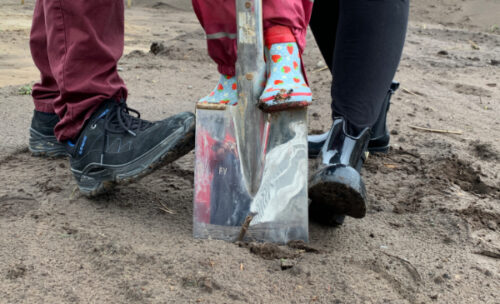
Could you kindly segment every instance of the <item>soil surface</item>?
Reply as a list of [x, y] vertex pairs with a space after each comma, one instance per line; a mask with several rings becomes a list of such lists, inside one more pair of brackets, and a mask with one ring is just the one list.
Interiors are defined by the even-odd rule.
[[[500, 166], [499, 162], [500, 140], [500, 2], [496, 0], [420, 0], [412, 2], [412, 13], [406, 47], [396, 79], [401, 82], [401, 89], [393, 96], [389, 119], [393, 146], [387, 155], [370, 155], [363, 171], [368, 193], [367, 216], [360, 220], [348, 218], [342, 228], [330, 228], [310, 223], [310, 244], [291, 244], [285, 246], [192, 239], [193, 152], [134, 184], [117, 188], [115, 192], [92, 200], [78, 196], [67, 159], [32, 158], [27, 149], [28, 129], [33, 108], [27, 89], [39, 76], [31, 60], [28, 43], [33, 1], [2, 0], [0, 6], [0, 237], [0, 303], [500, 303]], [[186, 0], [133, 1], [133, 7], [126, 10], [126, 47], [119, 68], [130, 90], [129, 106], [139, 110], [146, 119], [158, 119], [186, 110], [194, 111], [194, 102], [211, 90], [218, 78], [215, 66], [207, 56], [204, 35]], [[315, 99], [309, 111], [310, 131], [317, 133], [328, 129], [330, 123], [329, 96], [331, 77], [311, 36], [304, 58]], [[413, 127], [457, 131], [461, 134], [427, 132]], [[153, 42], [164, 43], [155, 45], [155, 55], [148, 52]], [[173, 212], [166, 214], [164, 205]]]

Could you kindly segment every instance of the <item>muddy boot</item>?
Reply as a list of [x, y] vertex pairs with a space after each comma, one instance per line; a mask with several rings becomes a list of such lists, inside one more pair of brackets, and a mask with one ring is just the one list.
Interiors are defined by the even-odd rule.
[[[389, 149], [390, 135], [387, 128], [386, 120], [388, 110], [389, 112], [391, 98], [394, 93], [399, 87], [399, 83], [393, 81], [385, 98], [383, 106], [378, 118], [371, 130], [371, 137], [368, 146], [368, 151], [371, 153], [387, 153]], [[328, 136], [329, 132], [321, 134], [308, 136], [308, 152], [309, 158], [313, 159], [318, 156]]]
[[[113, 185], [137, 180], [162, 165], [172, 162], [192, 150], [194, 146], [195, 119], [193, 114], [187, 112], [178, 114], [157, 122], [150, 122], [139, 118], [139, 113], [127, 107], [125, 103], [109, 100], [104, 102], [88, 121], [78, 137], [74, 142], [68, 140], [65, 145], [70, 155], [71, 170], [76, 180], [81, 193], [87, 196], [94, 196], [112, 187]], [[137, 116], [129, 115], [133, 111]]]
[[59, 122], [59, 118], [56, 114], [37, 111], [35, 109], [31, 122], [29, 142], [29, 149], [33, 156], [43, 156], [56, 157], [67, 156], [66, 149], [62, 143], [58, 142], [54, 134], [54, 127]]
[[311, 219], [323, 224], [332, 225], [340, 225], [343, 221], [342, 215], [346, 215], [357, 218], [361, 218], [365, 216], [366, 212], [365, 196], [365, 187], [360, 172], [370, 137], [370, 132], [367, 127], [355, 136], [349, 135], [354, 133], [343, 118], [336, 118], [318, 158], [317, 167], [309, 182], [309, 196], [311, 200], [310, 211], [310, 215]]

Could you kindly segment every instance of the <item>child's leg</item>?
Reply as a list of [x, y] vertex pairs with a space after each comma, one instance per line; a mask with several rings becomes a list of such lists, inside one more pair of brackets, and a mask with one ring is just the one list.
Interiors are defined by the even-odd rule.
[[[206, 97], [199, 101], [214, 102], [218, 103], [222, 100], [226, 103], [231, 104], [235, 104], [237, 100], [236, 90], [232, 90], [235, 81], [234, 77], [229, 79], [228, 78], [235, 75], [235, 67], [237, 51], [236, 40], [237, 36], [236, 29], [235, 0], [192, 0], [195, 12], [199, 20], [207, 35], [207, 40], [208, 52], [210, 56], [218, 65], [218, 70], [221, 75], [220, 80], [215, 90]], [[263, 16], [264, 28], [266, 31], [270, 28], [276, 25], [286, 26], [290, 29], [295, 41], [293, 42], [289, 39], [280, 42], [289, 42], [297, 44], [298, 52], [295, 53], [296, 62], [300, 65], [300, 55], [305, 45], [305, 36], [311, 13], [313, 2], [310, 0], [289, 0], [285, 1], [275, 0], [263, 0]], [[268, 94], [264, 98], [272, 97], [272, 100], [265, 102], [270, 105], [263, 107], [270, 111], [274, 110], [273, 103], [275, 94]], [[229, 85], [224, 85], [224, 80], [233, 80]], [[288, 91], [294, 87], [290, 84], [290, 88], [281, 87]], [[282, 74], [278, 71], [273, 76], [277, 77]]]
[[235, 0], [192, 0], [194, 10], [200, 22], [206, 33], [207, 39], [207, 46], [209, 55], [217, 64], [220, 75], [219, 80], [213, 91], [206, 96], [200, 99], [199, 103], [223, 103], [232, 105], [237, 103], [237, 97], [235, 71], [236, 56], [237, 52], [236, 41]]
[[267, 29], [265, 33], [265, 38], [266, 44], [265, 53], [267, 65], [267, 81], [265, 89], [260, 98], [259, 107], [264, 111], [271, 112], [295, 108], [307, 107], [312, 102], [312, 94], [310, 89], [306, 82], [303, 72], [299, 47], [291, 30], [288, 27], [276, 25]]

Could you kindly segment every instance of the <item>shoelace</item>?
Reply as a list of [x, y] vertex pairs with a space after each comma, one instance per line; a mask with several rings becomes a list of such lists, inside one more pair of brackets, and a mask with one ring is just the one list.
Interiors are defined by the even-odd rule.
[[[122, 101], [122, 102], [114, 104], [110, 110], [104, 115], [105, 122], [104, 127], [104, 138], [101, 155], [101, 164], [103, 164], [104, 155], [106, 150], [106, 145], [108, 141], [108, 133], [121, 134], [119, 133], [127, 132], [135, 137], [137, 133], [133, 131], [142, 131], [150, 127], [154, 123], [144, 120], [140, 119], [140, 113], [136, 110], [127, 107], [126, 103]], [[136, 118], [129, 113], [133, 113], [137, 115]]]
[[[127, 132], [136, 137], [136, 131], [142, 131], [154, 124], [150, 122], [145, 120], [140, 119], [140, 113], [136, 110], [132, 109], [127, 106], [125, 102], [120, 102], [113, 106], [108, 113], [104, 116], [105, 122], [104, 126], [105, 130], [111, 133], [119, 134], [117, 133]], [[129, 113], [133, 113], [137, 115], [136, 118]]]

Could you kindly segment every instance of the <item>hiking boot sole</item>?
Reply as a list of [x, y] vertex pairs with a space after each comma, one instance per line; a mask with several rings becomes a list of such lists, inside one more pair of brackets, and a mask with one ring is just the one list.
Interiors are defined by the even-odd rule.
[[172, 162], [185, 155], [194, 148], [195, 126], [195, 119], [194, 116], [184, 122], [184, 128], [177, 130], [149, 151], [132, 161], [128, 163], [120, 165], [102, 165], [98, 163], [92, 163], [86, 166], [83, 171], [71, 170], [76, 179], [80, 191], [84, 196], [91, 197], [101, 194], [111, 189], [118, 184], [127, 184], [137, 180], [151, 173], [156, 169], [162, 166]]
[[67, 152], [63, 144], [57, 141], [56, 136], [50, 136], [44, 135], [34, 129], [30, 128], [29, 146], [29, 150], [33, 156], [46, 157], [62, 157], [67, 156]]

